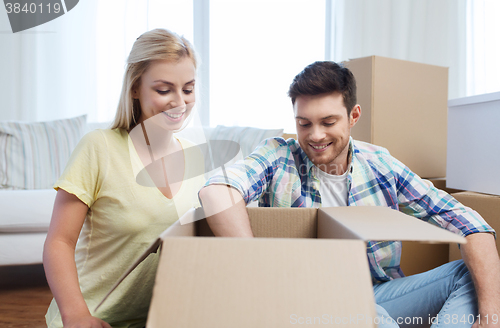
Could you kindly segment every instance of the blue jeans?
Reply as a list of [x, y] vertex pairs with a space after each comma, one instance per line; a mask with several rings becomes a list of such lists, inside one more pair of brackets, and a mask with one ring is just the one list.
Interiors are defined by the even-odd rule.
[[377, 305], [377, 312], [379, 324], [379, 328], [400, 327], [465, 327], [470, 328], [477, 317], [478, 312], [476, 292], [469, 272], [463, 261], [459, 260], [445, 264], [435, 269], [423, 273], [394, 280], [374, 285], [374, 292]]

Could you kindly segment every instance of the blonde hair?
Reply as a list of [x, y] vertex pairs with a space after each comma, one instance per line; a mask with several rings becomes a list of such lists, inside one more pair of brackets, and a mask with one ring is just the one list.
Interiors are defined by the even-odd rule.
[[133, 99], [132, 94], [133, 88], [137, 87], [142, 75], [154, 60], [167, 60], [178, 61], [183, 58], [188, 57], [192, 60], [195, 67], [197, 63], [196, 56], [193, 47], [185, 38], [165, 29], [155, 29], [145, 33], [138, 37], [134, 44], [127, 60], [127, 65], [123, 81], [122, 89], [117, 110], [113, 124], [111, 129], [118, 128], [122, 128], [130, 131], [137, 123], [141, 114], [141, 107], [138, 99]]

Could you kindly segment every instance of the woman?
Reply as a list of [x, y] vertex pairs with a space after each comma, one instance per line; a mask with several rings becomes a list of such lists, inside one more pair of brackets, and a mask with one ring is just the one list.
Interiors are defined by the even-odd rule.
[[[94, 314], [95, 307], [125, 270], [163, 230], [176, 221], [187, 209], [198, 205], [197, 192], [204, 183], [202, 176], [183, 181], [183, 177], [195, 176], [189, 173], [200, 159], [184, 158], [193, 152], [182, 151], [193, 144], [174, 137], [173, 132], [185, 126], [195, 101], [194, 89], [196, 61], [192, 46], [183, 38], [164, 29], [156, 29], [140, 36], [134, 44], [129, 57], [116, 117], [111, 129], [94, 131], [84, 136], [74, 151], [63, 174], [54, 187], [57, 191], [52, 218], [44, 249], [44, 265], [48, 281], [54, 297], [46, 315], [47, 327], [144, 327], [152, 291], [158, 259], [158, 254], [152, 254], [136, 269]], [[140, 172], [147, 172], [151, 183], [141, 183], [137, 178]]]

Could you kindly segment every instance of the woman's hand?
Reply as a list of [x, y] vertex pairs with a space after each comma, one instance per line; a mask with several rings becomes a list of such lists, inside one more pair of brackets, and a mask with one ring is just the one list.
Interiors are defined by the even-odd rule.
[[89, 315], [87, 316], [81, 317], [70, 320], [64, 324], [64, 328], [112, 328], [109, 324], [102, 320], [98, 318]]

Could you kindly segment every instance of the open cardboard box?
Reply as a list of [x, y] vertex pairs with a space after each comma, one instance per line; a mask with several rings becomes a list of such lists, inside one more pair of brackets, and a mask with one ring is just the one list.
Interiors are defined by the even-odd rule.
[[191, 210], [162, 234], [125, 274], [112, 290], [145, 258], [161, 246], [161, 256], [148, 318], [147, 327], [253, 327], [288, 327], [295, 324], [341, 324], [359, 327], [375, 327], [377, 323], [372, 285], [365, 244], [369, 240], [417, 240], [425, 242], [464, 243], [464, 238], [386, 207], [338, 207], [334, 208], [247, 208], [255, 238], [208, 238], [212, 233], [205, 220], [201, 209]]

